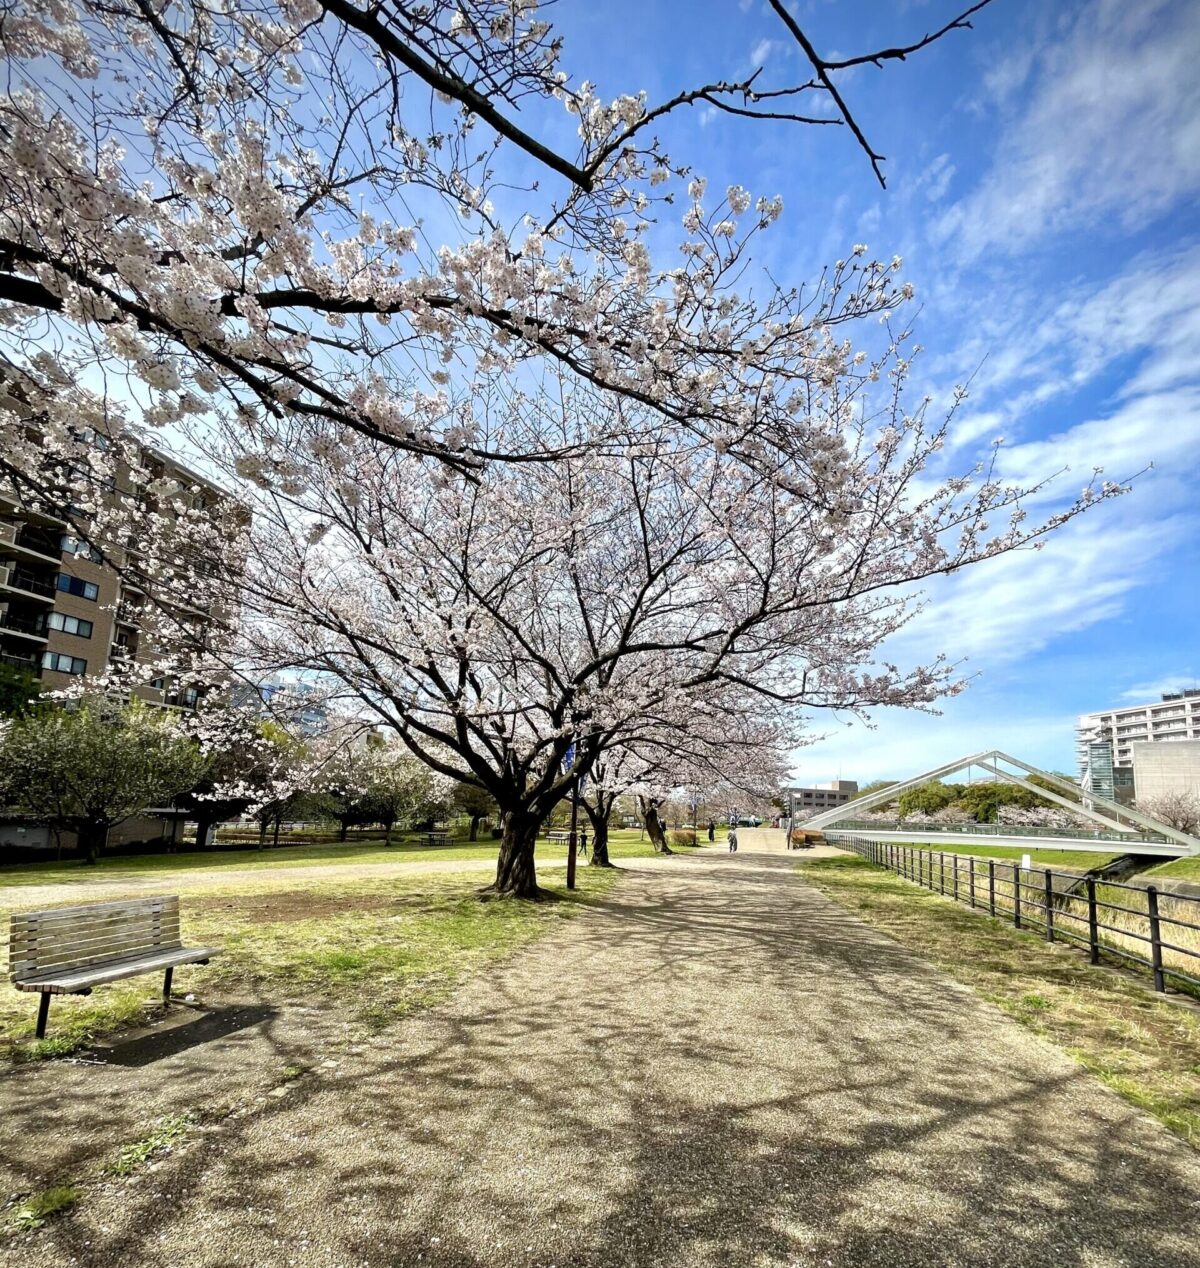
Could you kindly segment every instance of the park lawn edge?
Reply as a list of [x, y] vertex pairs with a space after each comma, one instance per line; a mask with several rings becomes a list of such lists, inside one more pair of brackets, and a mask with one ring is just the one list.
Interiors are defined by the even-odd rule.
[[1004, 921], [970, 909], [917, 886], [855, 855], [801, 861], [796, 867], [803, 878], [835, 902], [921, 956], [1026, 1027], [1065, 1052], [1129, 1103], [1150, 1114], [1194, 1147], [1200, 1148], [1200, 1008], [1176, 996], [1163, 997], [1122, 969], [1091, 965], [1079, 950], [1017, 930]]

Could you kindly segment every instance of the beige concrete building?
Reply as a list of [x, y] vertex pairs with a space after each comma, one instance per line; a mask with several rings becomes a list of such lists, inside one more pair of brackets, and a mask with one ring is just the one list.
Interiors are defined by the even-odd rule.
[[1200, 798], [1200, 739], [1172, 743], [1136, 742], [1132, 744], [1133, 781], [1139, 803], [1152, 804], [1157, 798], [1184, 793]]
[[857, 781], [838, 780], [815, 784], [807, 787], [795, 787], [788, 790], [796, 816], [818, 813], [848, 802], [858, 790]]

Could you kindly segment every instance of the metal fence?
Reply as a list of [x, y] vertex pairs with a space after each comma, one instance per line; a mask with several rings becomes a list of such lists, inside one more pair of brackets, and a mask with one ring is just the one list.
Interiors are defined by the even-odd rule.
[[1154, 886], [1135, 886], [1047, 868], [1023, 868], [1019, 862], [953, 854], [826, 831], [827, 843], [854, 853], [914, 883], [990, 915], [1011, 921], [1016, 928], [1042, 932], [1048, 942], [1063, 941], [1086, 948], [1093, 965], [1107, 959], [1150, 971], [1156, 991], [1166, 991], [1168, 982], [1192, 995], [1200, 993], [1200, 898], [1160, 891]]
[[1081, 840], [1116, 843], [1132, 850], [1141, 842], [1156, 844], [1179, 845], [1176, 841], [1151, 831], [1121, 832], [1070, 828], [1050, 828], [968, 821], [950, 824], [933, 823], [926, 820], [887, 819], [876, 817], [871, 819], [846, 819], [838, 821], [834, 830], [849, 831], [919, 831], [931, 833], [952, 833], [956, 835], [1022, 837], [1041, 839]]

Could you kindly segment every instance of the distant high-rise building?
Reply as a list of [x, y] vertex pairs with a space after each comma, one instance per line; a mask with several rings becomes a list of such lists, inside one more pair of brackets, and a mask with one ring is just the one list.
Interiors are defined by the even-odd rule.
[[1155, 703], [1128, 706], [1081, 715], [1076, 724], [1076, 740], [1078, 764], [1081, 776], [1088, 766], [1089, 745], [1107, 742], [1112, 747], [1112, 763], [1114, 770], [1133, 767], [1132, 745], [1136, 742], [1164, 742], [1200, 739], [1200, 687], [1161, 695], [1161, 700]]
[[1086, 763], [1081, 773], [1080, 783], [1084, 791], [1109, 800], [1114, 800], [1113, 746], [1107, 741], [1088, 742]]
[[1149, 750], [1163, 744], [1186, 742], [1189, 750], [1200, 740], [1200, 687], [1162, 694], [1161, 700], [1148, 704], [1128, 706], [1079, 716], [1076, 728], [1076, 744], [1081, 786], [1096, 795], [1119, 800], [1150, 795], [1140, 785], [1152, 778], [1157, 790], [1166, 775], [1149, 776], [1150, 769], [1180, 771], [1190, 767], [1183, 757], [1164, 766]]

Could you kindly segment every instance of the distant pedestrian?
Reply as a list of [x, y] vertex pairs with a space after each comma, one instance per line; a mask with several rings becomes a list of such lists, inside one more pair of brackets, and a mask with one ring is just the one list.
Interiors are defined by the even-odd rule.
[[738, 842], [736, 826], [731, 823], [728, 835], [728, 848], [730, 854], [736, 853], [738, 848]]
[[716, 824], [714, 819], [710, 818], [707, 830], [708, 841], [711, 843], [715, 841]]

